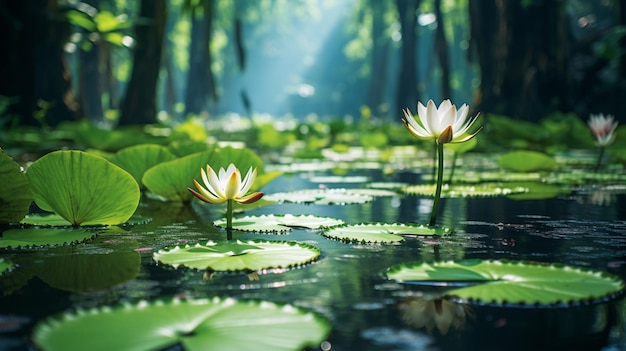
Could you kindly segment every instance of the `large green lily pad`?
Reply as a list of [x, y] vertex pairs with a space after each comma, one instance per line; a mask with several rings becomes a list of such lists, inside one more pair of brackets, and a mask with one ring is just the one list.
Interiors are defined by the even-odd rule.
[[119, 167], [101, 157], [75, 150], [65, 150], [50, 153], [35, 161], [27, 170], [26, 175], [31, 184], [37, 205], [44, 210], [57, 213], [75, 226], [84, 225], [115, 225], [126, 222], [133, 214], [138, 206], [140, 198], [140, 192], [138, 184], [130, 174]]
[[295, 267], [309, 263], [317, 259], [320, 255], [320, 250], [312, 245], [281, 241], [238, 241], [214, 242], [210, 241], [204, 245], [198, 244], [191, 246], [168, 248], [160, 250], [153, 254], [153, 260], [172, 266], [176, 268], [180, 266], [202, 270], [221, 271], [255, 271], [263, 269]]
[[10, 229], [3, 232], [0, 238], [0, 248], [25, 248], [43, 246], [53, 246], [77, 243], [85, 241], [94, 237], [96, 233], [81, 229], [66, 229], [44, 228], [26, 228], [24, 229]]
[[145, 172], [150, 168], [160, 163], [176, 159], [175, 155], [169, 151], [169, 149], [163, 146], [154, 144], [141, 144], [122, 149], [113, 155], [109, 160], [113, 163], [118, 165], [132, 175], [140, 186], [143, 187], [142, 178]]
[[[284, 215], [271, 215], [249, 216], [233, 219], [233, 229], [244, 231], [265, 232], [274, 232], [279, 233], [291, 231], [294, 228], [298, 228], [317, 229], [323, 227], [328, 227], [343, 224], [343, 220], [326, 217], [321, 217], [309, 215], [296, 215], [286, 214]], [[226, 225], [226, 219], [214, 220], [214, 224], [221, 227]]]
[[0, 223], [17, 223], [26, 215], [33, 200], [33, 195], [26, 177], [17, 163], [0, 149], [0, 179], [3, 179], [0, 183]]
[[501, 167], [508, 170], [519, 172], [548, 171], [556, 168], [557, 164], [556, 160], [552, 156], [534, 151], [521, 150], [519, 151], [515, 151], [509, 152], [501, 156], [498, 162]]
[[134, 305], [125, 305], [78, 312], [74, 314], [67, 313], [57, 318], [50, 318], [38, 324], [34, 330], [33, 341], [39, 348], [51, 351], [60, 350], [66, 351], [79, 350], [101, 351], [118, 350], [161, 350], [180, 345], [184, 351], [221, 350], [254, 351], [258, 350], [295, 351], [318, 346], [326, 337], [330, 330], [329, 322], [315, 314], [290, 305], [283, 305], [262, 301], [239, 301], [229, 298], [215, 298], [211, 299], [158, 301], [153, 303], [144, 302]]
[[409, 283], [462, 286], [445, 291], [447, 296], [465, 303], [485, 304], [499, 306], [518, 306], [539, 307], [552, 306], [561, 307], [579, 304], [600, 302], [622, 295], [624, 291], [624, 281], [616, 276], [606, 273], [569, 266], [518, 261], [476, 260], [460, 260], [454, 261], [428, 263], [402, 264], [393, 266], [385, 273], [389, 279]]
[[450, 233], [450, 229], [445, 227], [419, 225], [398, 223], [391, 224], [383, 223], [366, 223], [368, 224], [345, 225], [325, 229], [322, 234], [327, 237], [348, 242], [373, 243], [397, 243], [404, 240], [404, 235], [417, 236], [424, 236], [445, 235]]

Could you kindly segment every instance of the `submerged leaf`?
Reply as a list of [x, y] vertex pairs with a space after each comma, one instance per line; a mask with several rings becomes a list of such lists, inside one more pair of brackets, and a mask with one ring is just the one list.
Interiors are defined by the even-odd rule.
[[561, 266], [529, 262], [485, 260], [462, 260], [445, 262], [406, 264], [393, 265], [387, 272], [387, 278], [407, 283], [417, 283], [437, 285], [443, 285], [453, 282], [467, 285], [446, 291], [446, 295], [463, 302], [504, 306], [526, 306], [530, 307], [551, 306], [563, 306], [575, 304], [599, 302], [622, 295], [625, 282], [618, 277], [607, 273], [566, 266]]
[[179, 344], [185, 351], [216, 350], [227, 350], [250, 351], [256, 350], [295, 351], [318, 346], [330, 332], [330, 324], [317, 315], [296, 307], [261, 301], [251, 302], [214, 298], [210, 299], [157, 301], [152, 303], [143, 302], [135, 305], [125, 305], [78, 312], [74, 314], [67, 313], [58, 318], [50, 318], [36, 326], [33, 336], [34, 343], [42, 349], [70, 351], [75, 350], [105, 351], [114, 350], [158, 350], [167, 349]]
[[137, 183], [131, 175], [119, 167], [100, 157], [80, 151], [71, 150], [69, 151], [56, 151], [48, 154], [35, 161], [27, 170], [26, 175], [31, 184], [37, 205], [44, 210], [57, 213], [75, 226], [82, 225], [114, 225], [126, 222], [134, 213], [139, 203], [140, 197], [140, 191]]

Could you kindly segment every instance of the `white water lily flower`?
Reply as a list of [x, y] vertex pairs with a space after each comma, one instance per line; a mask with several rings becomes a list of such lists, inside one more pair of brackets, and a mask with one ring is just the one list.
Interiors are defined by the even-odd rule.
[[468, 130], [476, 120], [478, 115], [468, 119], [469, 106], [464, 104], [457, 110], [456, 105], [452, 104], [450, 100], [446, 99], [437, 107], [433, 101], [429, 100], [426, 107], [419, 101], [417, 105], [419, 121], [414, 117], [409, 109], [403, 109], [404, 117], [402, 120], [407, 129], [417, 138], [426, 139], [435, 139], [439, 144], [452, 143], [459, 143], [467, 141], [473, 138], [482, 128], [471, 134], [467, 134]]
[[250, 194], [246, 194], [254, 182], [257, 174], [257, 169], [251, 167], [242, 181], [241, 175], [239, 170], [235, 165], [231, 163], [226, 170], [220, 167], [219, 175], [208, 165], [206, 166], [207, 170], [201, 169], [201, 174], [204, 186], [200, 185], [198, 181], [193, 180], [198, 191], [188, 188], [191, 193], [204, 202], [215, 204], [220, 204], [229, 200], [233, 200], [241, 204], [249, 204], [257, 201], [263, 196], [263, 192], [255, 192]]
[[607, 146], [611, 144], [615, 139], [615, 131], [618, 125], [618, 121], [614, 121], [614, 116], [601, 114], [595, 115], [591, 114], [588, 123], [588, 125], [596, 139], [596, 144], [601, 147]]

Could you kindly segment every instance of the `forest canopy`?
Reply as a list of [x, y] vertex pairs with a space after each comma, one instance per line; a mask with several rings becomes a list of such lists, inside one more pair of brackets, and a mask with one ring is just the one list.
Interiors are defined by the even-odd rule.
[[277, 118], [288, 116], [303, 120], [312, 115], [327, 119], [372, 117], [399, 123], [401, 108], [414, 108], [417, 101], [451, 99], [458, 104], [467, 103], [475, 110], [536, 122], [550, 113], [612, 113], [622, 121], [626, 112], [620, 100], [626, 91], [626, 26], [626, 8], [620, 1], [546, 0], [391, 0], [297, 0], [90, 0], [81, 2], [60, 0], [3, 1], [0, 6], [3, 52], [0, 64], [0, 122], [1, 126], [28, 125], [53, 126], [68, 120], [86, 120], [109, 126], [181, 121], [193, 115], [208, 119], [235, 114], [245, 116], [262, 114]]

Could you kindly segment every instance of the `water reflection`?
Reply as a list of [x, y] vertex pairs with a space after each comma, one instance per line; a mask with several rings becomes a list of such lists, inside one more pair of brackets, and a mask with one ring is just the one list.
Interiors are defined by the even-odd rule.
[[450, 328], [461, 329], [466, 325], [467, 318], [475, 318], [473, 311], [468, 305], [454, 302], [445, 299], [439, 296], [425, 294], [420, 296], [412, 296], [399, 302], [398, 306], [403, 322], [413, 327], [420, 329], [425, 328], [430, 335], [435, 328], [443, 335], [447, 334]]

